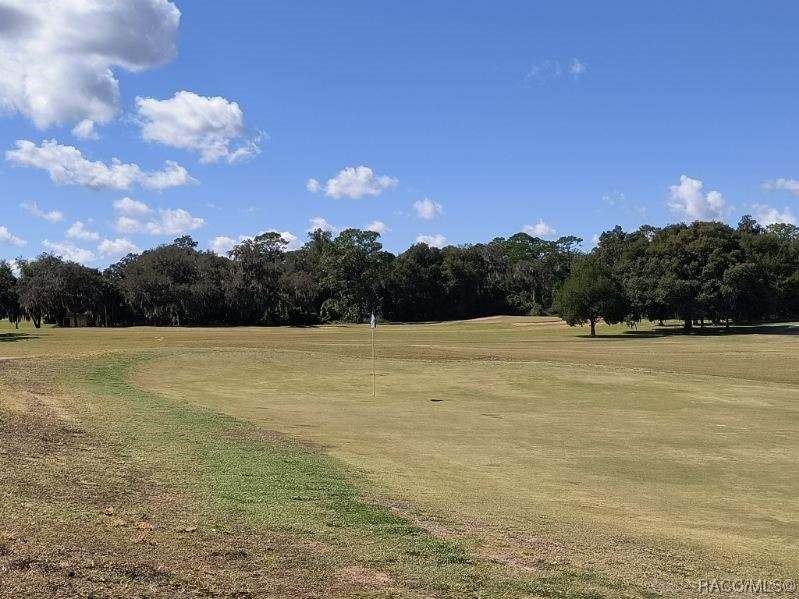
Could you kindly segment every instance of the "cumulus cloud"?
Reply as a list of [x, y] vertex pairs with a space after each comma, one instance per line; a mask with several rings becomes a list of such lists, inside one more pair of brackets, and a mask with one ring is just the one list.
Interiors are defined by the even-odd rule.
[[8, 263], [15, 277], [18, 278], [21, 276], [21, 270], [19, 262], [13, 259], [8, 261]]
[[182, 235], [194, 230], [198, 229], [205, 225], [205, 221], [201, 218], [195, 217], [185, 210], [181, 209], [168, 209], [159, 211], [159, 219], [157, 220], [148, 222], [145, 227], [147, 232], [152, 235]]
[[445, 236], [441, 234], [437, 234], [431, 235], [419, 234], [416, 239], [416, 243], [423, 243], [431, 247], [441, 248], [445, 245], [447, 240]]
[[525, 225], [523, 228], [523, 232], [535, 237], [544, 238], [551, 237], [556, 234], [556, 229], [551, 226], [542, 219], [540, 219], [533, 225]]
[[158, 218], [154, 218], [144, 222], [124, 215], [117, 218], [114, 228], [121, 233], [140, 233], [159, 236], [168, 235], [184, 235], [205, 226], [205, 220], [196, 217], [181, 208], [158, 210]]
[[133, 234], [137, 233], [158, 236], [165, 236], [169, 235], [180, 236], [203, 227], [205, 223], [204, 219], [192, 216], [189, 212], [183, 209], [159, 209], [157, 217], [144, 220], [140, 218], [154, 212], [145, 204], [132, 200], [128, 202], [121, 200], [114, 205], [121, 215], [116, 219], [114, 227], [117, 232], [125, 234]]
[[322, 217], [314, 217], [308, 220], [310, 225], [307, 231], [310, 233], [320, 230], [327, 232], [332, 232], [336, 231], [336, 227], [335, 227]]
[[790, 209], [786, 207], [781, 211], [775, 208], [762, 204], [753, 204], [751, 208], [753, 216], [761, 225], [766, 226], [779, 223], [792, 224], [797, 224], [797, 218]]
[[36, 202], [26, 203], [20, 203], [20, 208], [21, 208], [30, 214], [36, 217], [51, 223], [58, 223], [64, 220], [64, 216], [62, 212], [54, 210], [52, 211], [46, 211], [41, 209]]
[[[0, 0], [0, 109], [19, 113], [31, 119], [38, 128], [45, 128], [52, 125], [88, 121], [101, 124], [109, 122], [119, 111], [119, 83], [113, 69], [120, 68], [133, 73], [162, 65], [172, 59], [176, 52], [176, 38], [181, 12], [169, 0], [131, 0], [107, 2], [80, 0]], [[88, 132], [89, 126], [85, 125], [76, 131], [77, 135]]]
[[[328, 179], [324, 186], [325, 195], [337, 199], [344, 197], [355, 199], [378, 196], [384, 191], [396, 187], [399, 183], [398, 179], [388, 176], [375, 174], [371, 168], [362, 165], [357, 167], [347, 167], [340, 171], [335, 177]], [[322, 186], [316, 179], [309, 179], [305, 188], [312, 193], [316, 193], [322, 190]]]
[[297, 249], [301, 245], [297, 236], [292, 233], [288, 231], [284, 231], [280, 232], [278, 231], [274, 231], [280, 233], [281, 237], [287, 244], [286, 249], [292, 250]]
[[432, 220], [443, 214], [443, 208], [441, 204], [426, 198], [426, 199], [414, 201], [413, 208], [418, 218], [426, 220]]
[[99, 139], [99, 136], [95, 129], [95, 123], [90, 119], [84, 119], [72, 128], [72, 132], [77, 138], [85, 140], [94, 140]]
[[[246, 235], [242, 235], [237, 238], [225, 236], [218, 236], [212, 239], [209, 244], [209, 249], [218, 255], [223, 256], [227, 256], [230, 251], [237, 245], [245, 241], [254, 239], [256, 236]], [[278, 231], [271, 229], [258, 234], [271, 233], [279, 233], [281, 237], [286, 243], [286, 250], [293, 250], [299, 247], [297, 236], [288, 231]]]
[[172, 161], [167, 161], [162, 171], [143, 171], [136, 163], [125, 164], [114, 157], [110, 165], [100, 161], [91, 161], [85, 158], [79, 149], [72, 146], [61, 145], [55, 140], [46, 140], [39, 146], [29, 140], [17, 140], [15, 150], [8, 150], [5, 155], [7, 161], [14, 165], [41, 169], [47, 171], [52, 181], [58, 185], [79, 185], [94, 189], [127, 189], [134, 185], [139, 185], [150, 189], [161, 190], [173, 187], [196, 184], [199, 182], [189, 175], [185, 168]]
[[114, 202], [114, 209], [121, 215], [133, 218], [138, 218], [146, 216], [154, 211], [148, 205], [143, 202], [135, 200], [129, 197], [125, 197]]
[[90, 250], [79, 247], [70, 242], [51, 242], [46, 239], [42, 243], [43, 247], [66, 260], [83, 264], [91, 263], [96, 260], [97, 256]]
[[66, 236], [71, 239], [77, 239], [87, 241], [96, 241], [100, 239], [100, 236], [97, 232], [87, 229], [83, 222], [79, 221], [75, 221], [66, 232]]
[[667, 207], [676, 215], [689, 221], [702, 220], [722, 220], [728, 216], [732, 209], [727, 204], [721, 193], [717, 191], [702, 192], [704, 185], [701, 180], [691, 178], [685, 175], [681, 175], [679, 184], [670, 186]]
[[26, 245], [27, 241], [17, 236], [12, 234], [5, 226], [0, 226], [0, 244], [4, 244], [11, 245], [18, 247], [22, 247]]
[[375, 232], [382, 235], [391, 231], [391, 229], [383, 222], [378, 220], [374, 220], [368, 224], [364, 228], [365, 230]]
[[775, 190], [785, 190], [799, 196], [799, 180], [793, 179], [780, 178], [775, 180], [765, 181], [762, 185], [763, 189], [768, 191]]
[[104, 239], [98, 246], [98, 252], [104, 257], [118, 257], [127, 255], [140, 253], [141, 250], [129, 240], [125, 238], [118, 238], [116, 239]]
[[244, 115], [238, 104], [221, 97], [206, 97], [187, 91], [179, 91], [171, 99], [161, 100], [140, 97], [136, 99], [137, 112], [144, 140], [199, 153], [201, 162], [208, 163], [223, 160], [232, 163], [260, 154], [259, 136], [247, 138], [244, 126]]
[[114, 223], [114, 227], [117, 232], [124, 233], [137, 233], [142, 231], [144, 227], [143, 223], [136, 219], [125, 216], [119, 216]]
[[222, 256], [227, 256], [234, 246], [241, 242], [239, 240], [225, 236], [218, 236], [210, 240], [209, 249], [216, 254]]

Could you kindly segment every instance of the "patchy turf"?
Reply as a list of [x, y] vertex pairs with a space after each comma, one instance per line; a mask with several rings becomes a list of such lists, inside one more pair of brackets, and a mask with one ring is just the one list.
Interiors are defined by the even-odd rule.
[[0, 529], [0, 596], [320, 596], [527, 596], [583, 598], [609, 596], [646, 596], [588, 574], [565, 569], [529, 574], [472, 553], [462, 544], [432, 533], [395, 510], [365, 499], [357, 488], [358, 478], [320, 450], [202, 408], [176, 404], [128, 386], [123, 374], [142, 357], [116, 355], [91, 362], [21, 362], [3, 372], [1, 485], [4, 490]]
[[617, 326], [608, 337], [590, 340], [552, 320], [499, 318], [466, 323], [382, 327], [379, 332], [378, 400], [369, 395], [368, 330], [356, 326], [295, 329], [170, 329], [0, 331], [0, 591], [0, 596], [87, 596], [686, 597], [695, 596], [697, 579], [710, 575], [736, 577], [795, 576], [797, 565], [797, 405], [799, 374], [792, 367], [799, 341], [791, 327], [746, 330], [747, 334], [679, 336], [646, 329], [629, 334]]

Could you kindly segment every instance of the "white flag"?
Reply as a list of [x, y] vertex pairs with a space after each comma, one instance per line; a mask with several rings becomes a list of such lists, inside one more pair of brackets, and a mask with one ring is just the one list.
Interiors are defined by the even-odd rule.
[[371, 315], [370, 324], [370, 328], [372, 329], [376, 329], [377, 324], [377, 320], [373, 312]]

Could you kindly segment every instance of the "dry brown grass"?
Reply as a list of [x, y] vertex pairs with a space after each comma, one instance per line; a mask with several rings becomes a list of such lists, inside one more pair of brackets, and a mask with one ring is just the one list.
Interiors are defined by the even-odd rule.
[[[406, 596], [490, 596], [607, 597], [694, 597], [696, 579], [705, 576], [791, 575], [796, 563], [796, 436], [799, 371], [794, 366], [799, 336], [766, 330], [732, 336], [629, 335], [617, 326], [608, 337], [590, 340], [552, 320], [499, 318], [475, 322], [380, 327], [380, 399], [375, 403], [368, 394], [368, 331], [355, 326], [296, 329], [157, 329], [0, 332], [0, 404], [0, 596]], [[339, 478], [329, 479], [330, 463], [312, 456], [334, 456], [355, 472], [360, 493], [390, 508], [398, 521], [355, 502], [332, 519], [325, 493], [341, 493]], [[144, 357], [116, 373], [139, 387], [106, 385], [104, 371], [81, 371], [87, 365], [131, 357]], [[430, 534], [422, 554], [391, 531], [408, 521]], [[262, 462], [279, 465], [285, 457], [311, 469], [305, 479], [290, 479], [290, 471], [268, 472]], [[287, 484], [277, 499], [251, 479], [262, 474]], [[258, 426], [210, 425], [203, 419], [222, 413]], [[379, 527], [360, 523], [378, 517]]]
[[167, 486], [131, 461], [123, 448], [83, 427], [54, 394], [39, 382], [35, 392], [2, 388], [0, 470], [2, 501], [0, 508], [0, 597], [50, 597], [325, 596], [330, 592], [345, 595], [373, 586], [382, 579], [379, 573], [370, 579], [367, 568], [360, 577], [324, 567], [330, 548], [273, 531], [258, 530], [235, 518], [214, 519], [195, 497]]

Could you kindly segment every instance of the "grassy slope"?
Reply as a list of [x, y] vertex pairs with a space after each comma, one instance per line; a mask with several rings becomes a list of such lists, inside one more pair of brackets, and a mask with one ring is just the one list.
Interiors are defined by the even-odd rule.
[[[86, 354], [98, 366], [68, 369], [72, 390], [88, 381], [90, 391], [78, 410], [89, 428], [122, 440], [124, 459], [197, 501], [209, 520], [236, 518], [253, 530], [286, 536], [287, 556], [314, 542], [324, 547], [310, 565], [295, 564], [303, 589], [338, 588], [340, 593], [470, 593], [480, 588], [492, 596], [600, 592], [602, 596], [640, 596], [647, 585], [672, 596], [683, 593], [686, 583], [706, 572], [748, 574], [789, 572], [795, 565], [796, 512], [795, 443], [797, 373], [780, 365], [790, 363], [798, 338], [786, 335], [686, 338], [578, 339], [574, 330], [528, 321], [499, 319], [493, 322], [381, 328], [380, 401], [369, 398], [364, 330], [352, 327], [299, 330], [211, 330], [49, 331], [0, 345], [0, 356], [53, 353]], [[219, 411], [328, 446], [325, 454], [259, 431]], [[359, 498], [366, 492], [394, 505], [449, 542], [443, 543], [402, 517]], [[122, 374], [134, 365], [138, 389], [129, 386]], [[108, 361], [106, 351], [126, 352]], [[344, 475], [355, 466], [364, 476]]]

